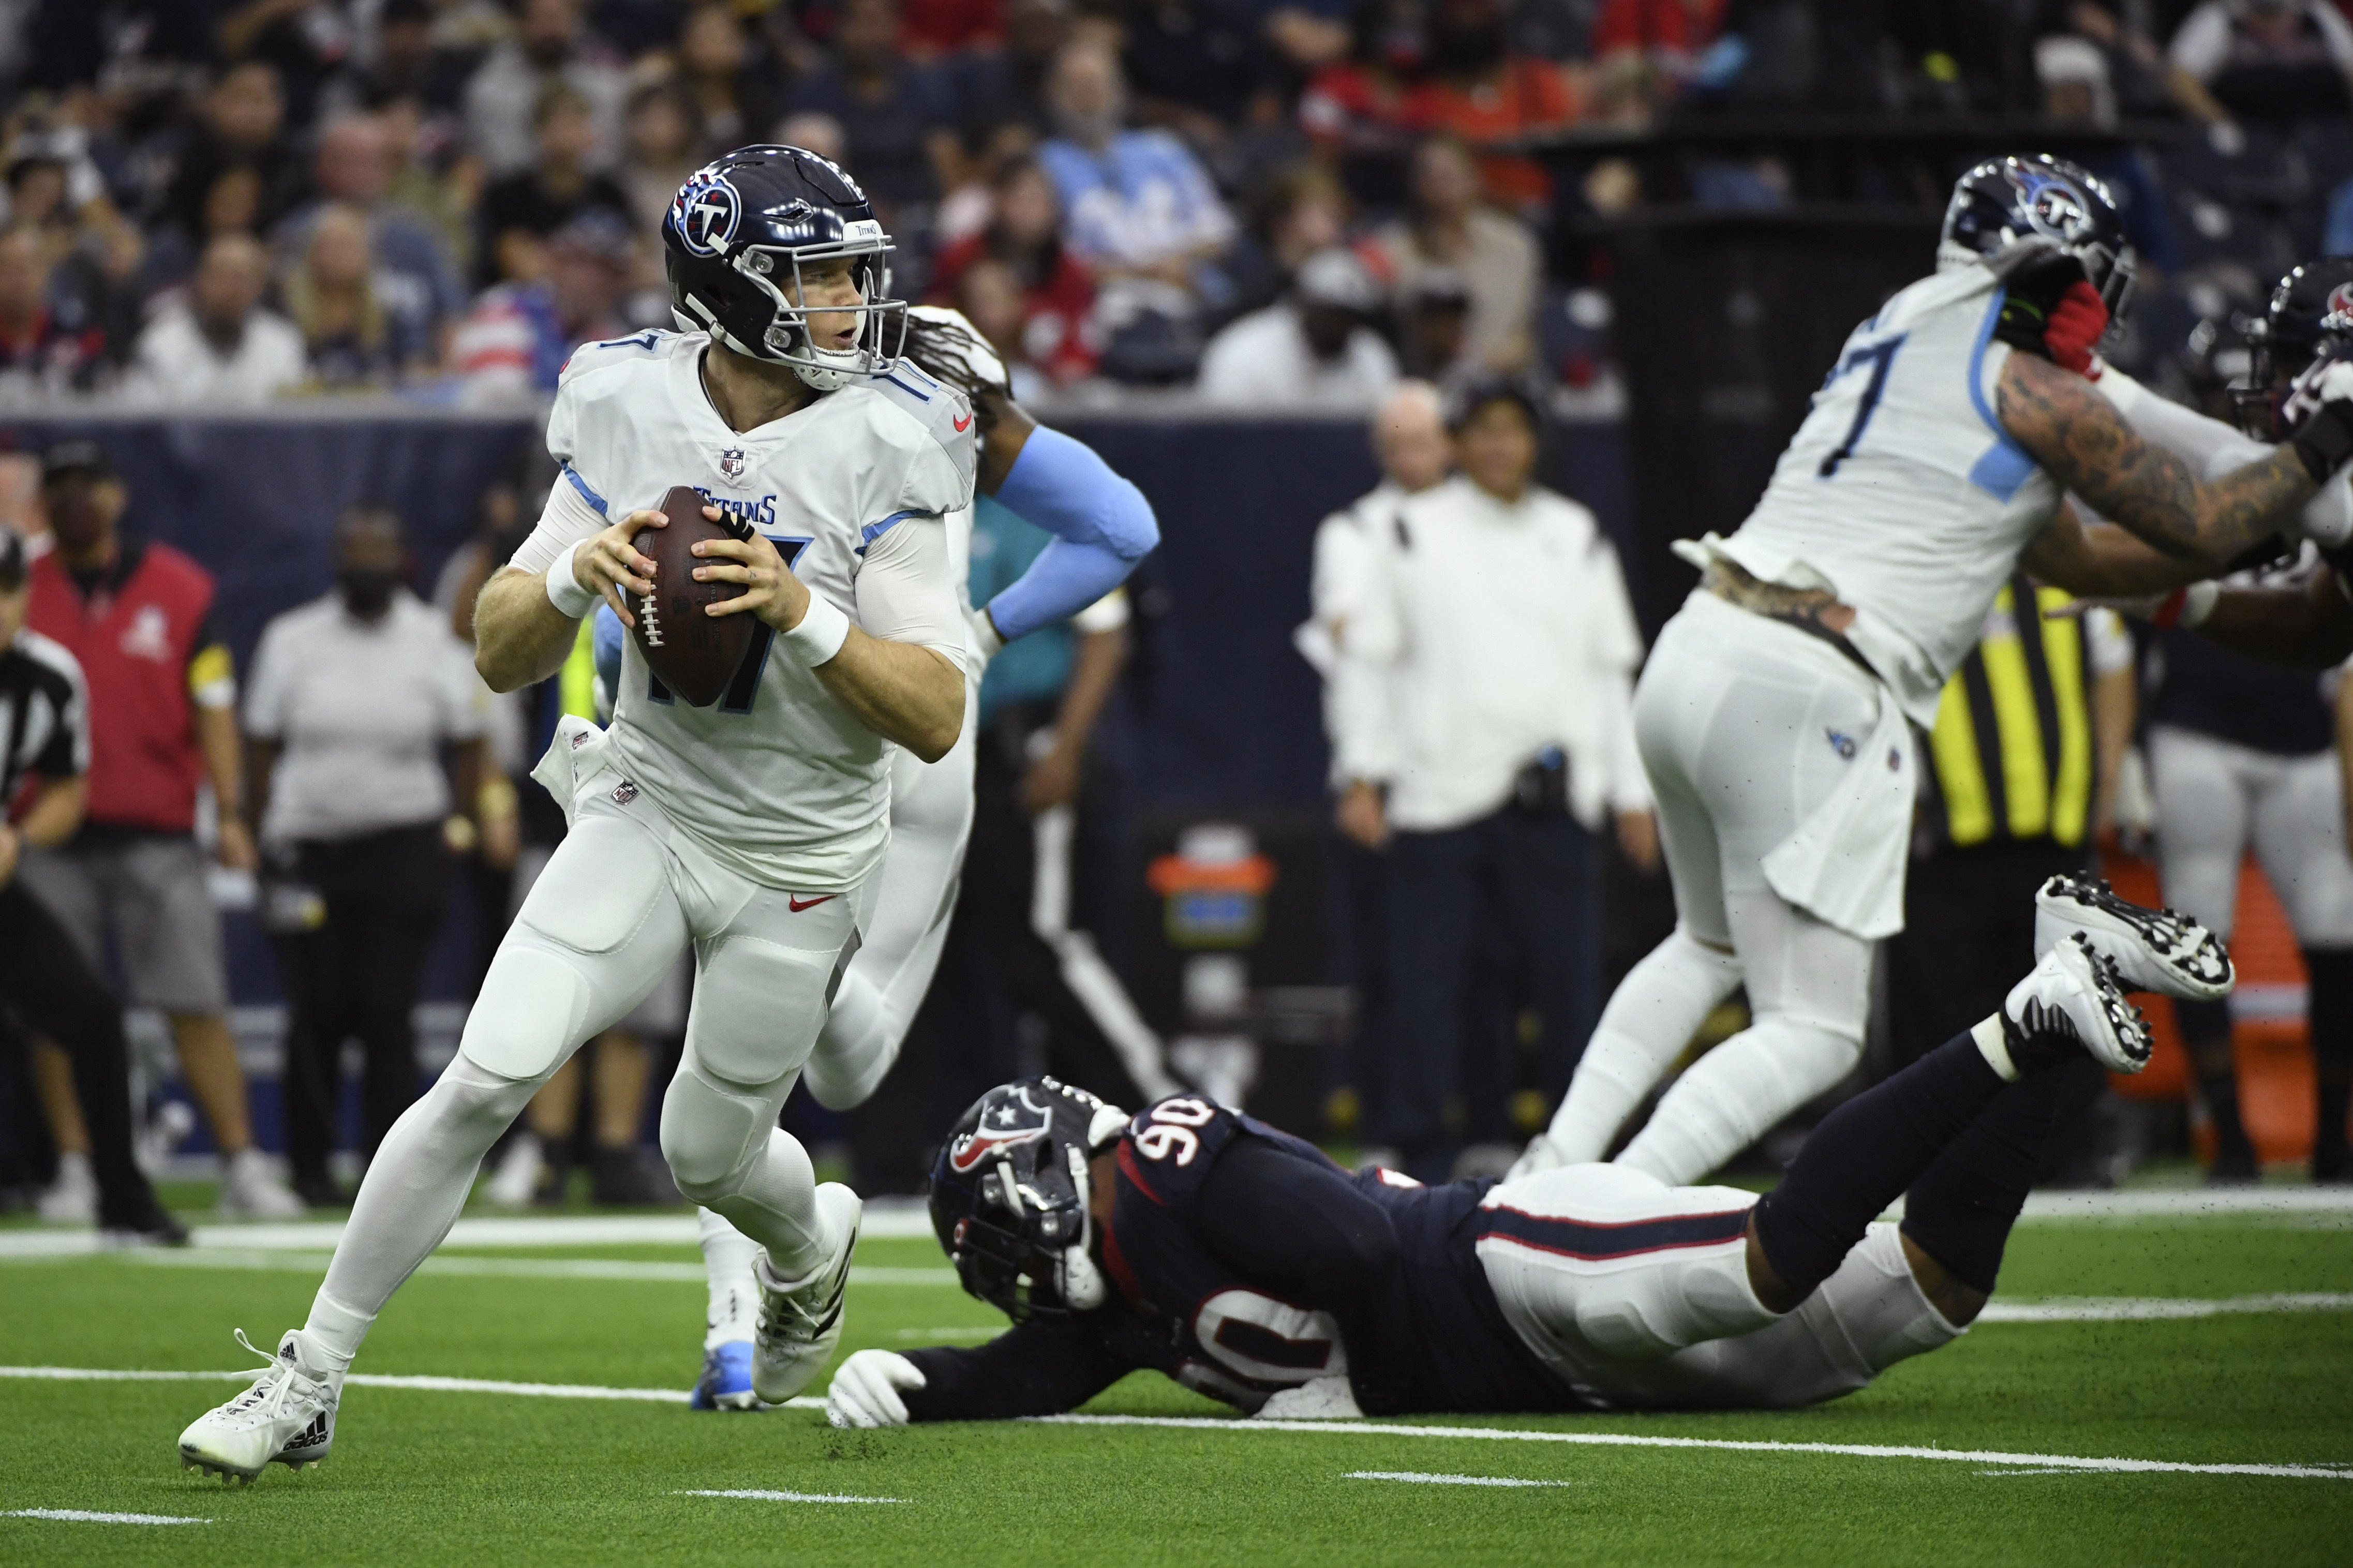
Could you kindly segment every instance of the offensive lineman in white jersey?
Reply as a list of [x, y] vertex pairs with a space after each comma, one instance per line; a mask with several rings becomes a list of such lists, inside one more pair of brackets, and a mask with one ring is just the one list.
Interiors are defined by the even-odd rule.
[[[2212, 482], [2134, 430], [2084, 374], [2111, 316], [2128, 302], [2134, 262], [2111, 198], [2089, 173], [2043, 154], [1989, 160], [1962, 177], [1948, 205], [1937, 272], [1903, 289], [1853, 332], [1750, 517], [1733, 537], [1678, 546], [1705, 569], [1700, 587], [1660, 635], [1636, 695], [1636, 724], [1678, 908], [1678, 930], [1634, 968], [1612, 997], [1549, 1129], [1532, 1142], [1514, 1174], [1601, 1159], [1626, 1118], [1682, 1053], [1706, 1014], [1745, 982], [1754, 1021], [1682, 1075], [1619, 1162], [1672, 1185], [1699, 1180], [1852, 1068], [1864, 1037], [1872, 942], [1900, 928], [1916, 762], [1909, 728], [1932, 726], [1939, 692], [2014, 566], [2077, 594], [2163, 590], [2208, 574], [2288, 521], [2353, 454], [2353, 404], [2339, 391], [2284, 448]], [[2210, 1000], [2228, 990], [2231, 973], [2218, 945], [2160, 932], [2165, 968], [2135, 983]], [[2041, 897], [2052, 920], [2131, 920], [2098, 884], [2055, 879]], [[2120, 529], [2087, 530], [2061, 500], [2075, 492]]]
[[[975, 705], [987, 663], [1006, 643], [1103, 603], [1158, 542], [1157, 523], [1145, 496], [1082, 442], [1040, 426], [1011, 398], [1005, 367], [962, 314], [942, 307], [911, 308], [903, 358], [970, 397], [982, 439], [976, 486], [1054, 536], [1028, 571], [983, 606], [968, 604], [970, 509], [945, 517], [952, 571], [970, 629], [965, 648], [968, 703]], [[824, 1026], [803, 1069], [813, 1099], [837, 1112], [863, 1103], [889, 1073], [936, 970], [949, 926], [975, 810], [976, 714], [968, 706], [963, 732], [946, 756], [930, 762], [903, 752], [892, 763], [891, 841], [859, 947], [840, 976]], [[758, 1297], [754, 1241], [708, 1207], [698, 1214], [710, 1292], [702, 1367], [689, 1400], [692, 1409], [758, 1409], [752, 1322]], [[1060, 982], [1096, 1021], [1131, 1078], [1152, 1098], [1174, 1091], [1154, 1037], [1092, 946], [1081, 942], [1060, 951]], [[599, 612], [599, 660], [618, 623]]]
[[179, 1443], [183, 1462], [249, 1479], [272, 1459], [298, 1467], [326, 1456], [343, 1374], [378, 1310], [455, 1221], [485, 1152], [573, 1050], [628, 1013], [692, 944], [698, 973], [681, 1064], [664, 1099], [660, 1142], [679, 1187], [761, 1244], [756, 1381], [772, 1401], [795, 1394], [822, 1369], [838, 1340], [860, 1204], [846, 1186], [816, 1184], [807, 1154], [775, 1119], [818, 1033], [835, 980], [856, 944], [884, 847], [892, 742], [929, 761], [948, 752], [965, 718], [964, 638], [941, 517], [972, 502], [974, 416], [965, 397], [885, 352], [903, 329], [903, 302], [881, 299], [889, 241], [859, 185], [830, 162], [797, 148], [757, 145], [707, 164], [681, 188], [662, 229], [680, 331], [586, 345], [566, 365], [549, 425], [549, 449], [564, 468], [535, 532], [485, 587], [477, 607], [478, 668], [494, 689], [512, 689], [554, 672], [600, 597], [621, 614], [652, 590], [652, 564], [632, 543], [670, 487], [690, 481], [749, 526], [744, 538], [700, 543], [695, 577], [745, 585], [712, 614], [754, 614], [761, 623], [735, 681], [710, 710], [677, 702], [629, 648], [610, 730], [567, 719], [535, 774], [567, 806], [572, 828], [520, 910], [471, 1010], [456, 1060], [384, 1141], [304, 1327], [288, 1332], [251, 1389], [189, 1426]]

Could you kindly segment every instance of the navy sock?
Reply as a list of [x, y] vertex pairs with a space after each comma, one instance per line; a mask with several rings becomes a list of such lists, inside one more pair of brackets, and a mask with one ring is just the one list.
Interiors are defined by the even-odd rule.
[[2309, 977], [2308, 1031], [2316, 1069], [2318, 1120], [2313, 1158], [2314, 1175], [2326, 1179], [2342, 1175], [2353, 1163], [2348, 1142], [2348, 1113], [2353, 1106], [2353, 949], [2306, 950], [2304, 954]]
[[[2031, 1076], [2009, 1086], [1932, 1161], [1908, 1191], [1903, 1233], [1965, 1283], [1989, 1295], [1994, 1289], [2008, 1236], [2032, 1185], [2051, 1134], [2075, 1085], [2076, 1068], [2073, 1066]], [[2080, 1068], [2096, 1078], [2097, 1065], [2079, 1057]]]
[[1964, 1031], [1893, 1077], [1841, 1105], [1813, 1131], [1777, 1187], [1755, 1206], [1756, 1235], [1775, 1274], [1799, 1293], [1809, 1292], [1836, 1270], [1872, 1221], [1912, 1184], [1948, 1144], [2010, 1086], [1988, 1062], [1971, 1034]]

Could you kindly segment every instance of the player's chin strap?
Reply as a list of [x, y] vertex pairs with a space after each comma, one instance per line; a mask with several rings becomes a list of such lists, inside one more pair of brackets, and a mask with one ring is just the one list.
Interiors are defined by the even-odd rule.
[[1092, 1181], [1089, 1164], [1090, 1152], [1112, 1136], [1127, 1121], [1126, 1112], [1107, 1104], [1099, 1107], [1091, 1120], [1086, 1152], [1073, 1144], [1066, 1146], [1066, 1154], [1079, 1201], [1082, 1229], [1076, 1244], [1063, 1250], [1060, 1265], [1061, 1298], [1072, 1311], [1089, 1311], [1104, 1305], [1109, 1294], [1107, 1285], [1092, 1256]]

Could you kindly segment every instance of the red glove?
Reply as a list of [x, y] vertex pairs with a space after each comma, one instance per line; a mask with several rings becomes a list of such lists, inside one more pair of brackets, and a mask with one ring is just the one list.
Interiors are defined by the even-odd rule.
[[2042, 339], [2053, 363], [2083, 375], [2090, 371], [2095, 348], [2106, 331], [2110, 319], [2106, 305], [2087, 280], [2073, 283], [2052, 309]]

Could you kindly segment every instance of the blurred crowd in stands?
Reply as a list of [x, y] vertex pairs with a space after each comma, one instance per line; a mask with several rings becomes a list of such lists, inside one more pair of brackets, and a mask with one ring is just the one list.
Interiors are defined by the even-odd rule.
[[[1217, 402], [1364, 406], [1402, 374], [1440, 381], [1530, 369], [1575, 387], [1607, 374], [1607, 261], [1580, 237], [1650, 205], [1772, 209], [1817, 198], [1804, 158], [1723, 136], [1666, 163], [1641, 153], [1694, 127], [1813, 112], [1918, 126], [1941, 115], [2072, 134], [2130, 207], [2141, 251], [2179, 306], [2146, 328], [2171, 349], [2199, 321], [2225, 322], [2297, 256], [2353, 247], [2353, 26], [2326, 0], [24, 0], [0, 9], [0, 396], [18, 402], [70, 393], [223, 408], [290, 395], [382, 391], [478, 404], [543, 395], [575, 342], [669, 322], [657, 226], [682, 177], [715, 153], [754, 140], [786, 140], [834, 156], [868, 186], [898, 241], [898, 290], [961, 307], [1007, 354], [1026, 391], [1194, 382]], [[1945, 187], [1890, 166], [1851, 182], [1844, 199], [1933, 205]], [[1848, 161], [1872, 150], [1848, 121]]]

